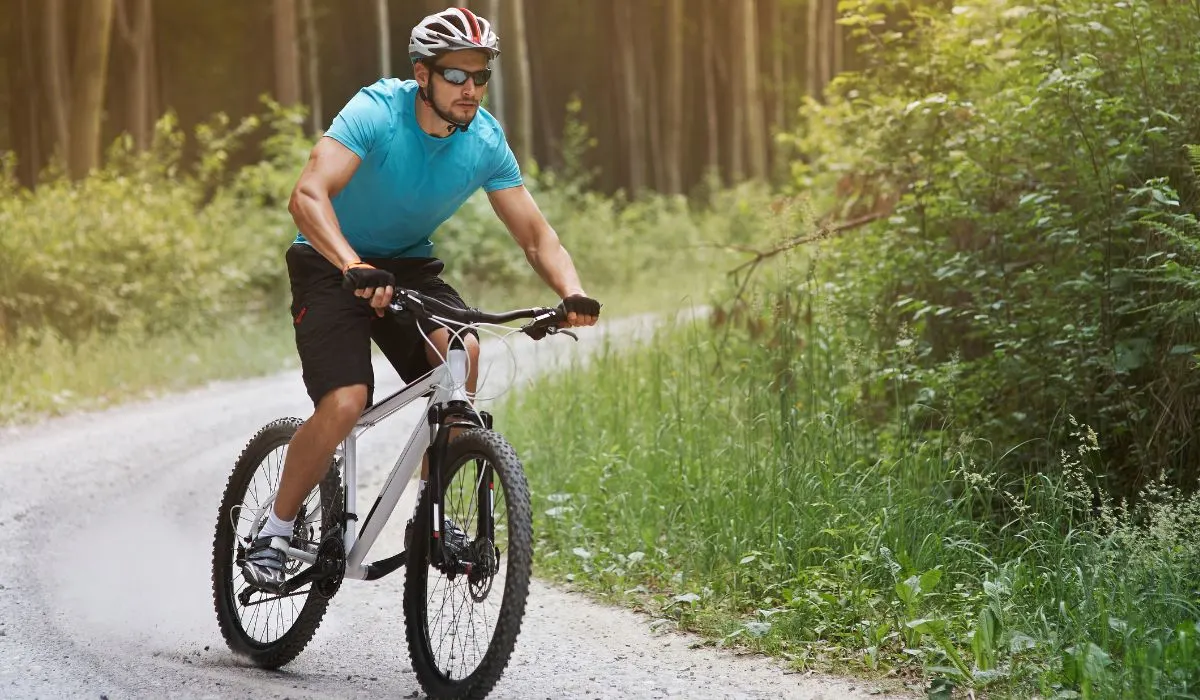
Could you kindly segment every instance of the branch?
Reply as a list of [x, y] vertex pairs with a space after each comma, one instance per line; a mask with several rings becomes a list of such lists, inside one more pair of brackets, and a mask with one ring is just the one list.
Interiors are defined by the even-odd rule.
[[821, 240], [835, 234], [840, 234], [850, 230], [856, 229], [888, 216], [890, 212], [876, 212], [864, 216], [830, 225], [822, 225], [813, 233], [792, 238], [777, 245], [773, 248], [766, 251], [745, 251], [755, 253], [755, 257], [731, 270], [728, 274], [735, 275], [748, 267], [753, 268], [770, 258], [804, 244]]

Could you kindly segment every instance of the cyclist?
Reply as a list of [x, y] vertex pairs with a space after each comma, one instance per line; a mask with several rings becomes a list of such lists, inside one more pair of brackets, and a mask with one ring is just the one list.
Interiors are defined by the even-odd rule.
[[[411, 32], [409, 47], [415, 80], [383, 79], [359, 91], [345, 106], [313, 149], [292, 193], [289, 209], [300, 232], [286, 254], [292, 297], [291, 309], [304, 383], [316, 409], [291, 440], [272, 513], [247, 553], [243, 573], [249, 584], [275, 591], [284, 583], [285, 552], [301, 502], [323, 478], [335, 449], [348, 435], [363, 410], [372, 403], [374, 386], [370, 344], [373, 339], [404, 381], [411, 382], [431, 370], [447, 353], [451, 334], [434, 323], [404, 326], [383, 314], [397, 286], [415, 290], [461, 308], [467, 308], [457, 292], [439, 277], [445, 265], [432, 255], [431, 233], [481, 187], [532, 267], [561, 298], [567, 326], [590, 326], [596, 322], [601, 304], [586, 295], [570, 256], [524, 187], [516, 160], [497, 121], [480, 106], [491, 74], [491, 62], [499, 54], [498, 39], [489, 22], [466, 9], [450, 8], [423, 18]], [[467, 390], [473, 394], [477, 377], [478, 337], [467, 335], [465, 343], [471, 363]], [[429, 337], [436, 351], [425, 343], [422, 332]]]

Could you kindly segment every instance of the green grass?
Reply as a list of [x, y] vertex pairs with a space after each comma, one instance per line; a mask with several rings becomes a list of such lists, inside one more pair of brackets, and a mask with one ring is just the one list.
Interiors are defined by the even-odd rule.
[[1095, 435], [1076, 425], [1059, 476], [1011, 477], [1002, 448], [951, 428], [921, 435], [906, 430], [905, 411], [881, 416], [862, 399], [864, 381], [898, 369], [866, 354], [851, 324], [815, 295], [816, 284], [791, 284], [792, 293], [773, 295], [712, 327], [706, 324], [664, 328], [652, 344], [626, 352], [610, 349], [583, 367], [544, 379], [508, 408], [505, 431], [522, 450], [535, 496], [538, 570], [643, 609], [679, 627], [701, 632], [715, 643], [744, 645], [786, 658], [799, 667], [842, 670], [880, 677], [890, 672], [945, 687], [976, 688], [998, 697], [1194, 697], [1200, 690], [1200, 546], [1193, 534], [1200, 523], [1200, 503], [1158, 485], [1127, 511], [1092, 488]]
[[113, 335], [94, 336], [73, 344], [50, 335], [2, 348], [3, 361], [0, 365], [0, 424], [30, 422], [71, 411], [102, 408], [126, 401], [164, 392], [182, 390], [211, 380], [260, 375], [297, 366], [292, 329], [285, 312], [263, 320], [245, 319], [214, 327], [197, 328], [190, 332], [176, 331], [156, 337], [126, 332]]

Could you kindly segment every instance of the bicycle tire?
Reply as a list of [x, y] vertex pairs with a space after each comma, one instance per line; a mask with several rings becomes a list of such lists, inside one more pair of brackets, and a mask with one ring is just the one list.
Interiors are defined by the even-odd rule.
[[[288, 444], [303, 421], [295, 418], [282, 418], [267, 424], [254, 435], [242, 451], [229, 478], [218, 514], [213, 546], [212, 580], [214, 605], [221, 632], [230, 650], [262, 668], [276, 669], [293, 660], [313, 638], [327, 608], [329, 599], [317, 593], [311, 584], [293, 623], [277, 639], [269, 643], [258, 642], [247, 632], [239, 616], [235, 577], [241, 573], [234, 562], [235, 545], [239, 538], [231, 514], [243, 504], [260, 466], [276, 450]], [[321, 536], [337, 525], [344, 510], [340, 471], [332, 464], [327, 474], [318, 487], [321, 510]]]
[[[404, 594], [405, 627], [414, 672], [422, 688], [431, 700], [468, 700], [485, 698], [500, 679], [514, 650], [524, 615], [532, 567], [532, 525], [529, 492], [521, 464], [514, 450], [502, 436], [490, 430], [472, 429], [463, 432], [448, 444], [443, 473], [443, 484], [448, 486], [461, 468], [481, 458], [488, 461], [501, 485], [507, 522], [507, 550], [504, 554], [504, 586], [495, 629], [480, 662], [471, 673], [460, 679], [451, 678], [439, 668], [426, 617], [428, 602], [427, 590], [431, 571], [441, 574], [428, 564], [430, 539], [430, 488], [422, 494], [409, 553]], [[489, 582], [489, 596], [494, 593]]]

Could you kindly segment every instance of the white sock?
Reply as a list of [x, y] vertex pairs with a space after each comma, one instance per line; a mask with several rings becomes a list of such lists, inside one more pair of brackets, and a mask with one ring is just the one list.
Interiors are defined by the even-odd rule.
[[272, 507], [267, 521], [259, 533], [258, 537], [264, 537], [269, 536], [274, 537], [278, 536], [291, 538], [294, 531], [294, 525], [295, 519], [284, 521], [277, 517]]

